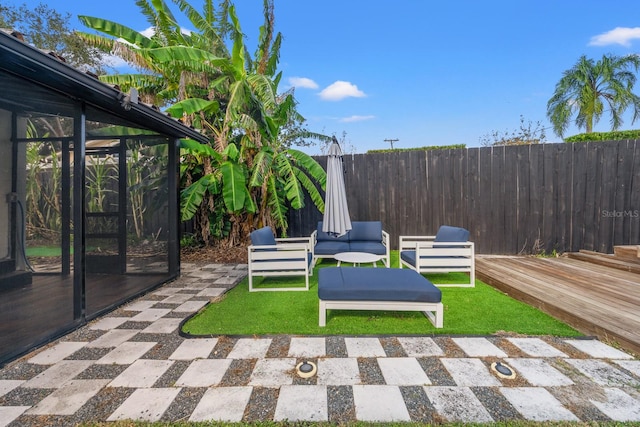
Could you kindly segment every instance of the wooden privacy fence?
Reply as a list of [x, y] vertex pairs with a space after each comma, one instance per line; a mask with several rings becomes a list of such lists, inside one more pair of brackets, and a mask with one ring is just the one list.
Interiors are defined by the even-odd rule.
[[[542, 144], [536, 145], [345, 155], [344, 161], [347, 198], [352, 221], [381, 220], [384, 229], [390, 233], [393, 249], [397, 248], [399, 235], [433, 235], [442, 223], [469, 228], [477, 253], [496, 254], [543, 253], [577, 251], [583, 248], [611, 254], [614, 245], [640, 244], [640, 140], [606, 142]], [[293, 236], [309, 236], [323, 216], [308, 198], [302, 210], [290, 210], [288, 235]], [[326, 156], [320, 156], [315, 159], [325, 168]]]

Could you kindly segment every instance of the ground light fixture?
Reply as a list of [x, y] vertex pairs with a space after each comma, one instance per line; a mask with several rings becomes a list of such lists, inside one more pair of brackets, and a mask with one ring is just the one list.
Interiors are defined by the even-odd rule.
[[296, 372], [299, 377], [304, 378], [309, 378], [315, 375], [317, 371], [316, 365], [312, 362], [308, 361], [304, 361], [299, 363], [296, 367]]
[[513, 379], [517, 376], [515, 372], [512, 368], [505, 364], [500, 362], [493, 362], [491, 365], [491, 369], [495, 372], [497, 376], [502, 378], [509, 379]]

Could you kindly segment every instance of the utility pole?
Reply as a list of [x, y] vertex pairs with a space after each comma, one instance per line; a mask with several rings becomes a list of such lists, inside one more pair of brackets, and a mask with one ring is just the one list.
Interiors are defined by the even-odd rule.
[[391, 146], [391, 149], [393, 149], [393, 143], [397, 141], [399, 141], [399, 139], [384, 139], [385, 142], [389, 142]]

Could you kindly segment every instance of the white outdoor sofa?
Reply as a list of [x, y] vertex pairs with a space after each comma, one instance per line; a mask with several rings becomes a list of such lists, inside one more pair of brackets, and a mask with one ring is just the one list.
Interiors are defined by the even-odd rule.
[[[248, 269], [249, 291], [305, 291], [309, 289], [309, 276], [312, 275], [313, 249], [310, 237], [296, 238], [275, 238], [271, 228], [267, 226], [250, 233], [252, 243], [248, 248]], [[271, 276], [305, 276], [305, 287], [254, 287], [253, 281], [256, 276], [266, 277]]]
[[429, 273], [441, 273], [464, 272], [469, 274], [469, 281], [464, 283], [443, 284], [433, 283], [438, 287], [475, 287], [474, 243], [469, 241], [469, 231], [464, 228], [442, 225], [435, 236], [399, 236], [399, 268], [408, 267], [422, 274]]

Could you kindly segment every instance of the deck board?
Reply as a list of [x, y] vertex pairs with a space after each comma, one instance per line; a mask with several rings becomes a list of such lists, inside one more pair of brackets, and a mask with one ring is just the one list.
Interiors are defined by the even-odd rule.
[[478, 278], [517, 299], [534, 306], [568, 324], [587, 335], [594, 335], [605, 341], [612, 341], [629, 351], [640, 355], [640, 274], [616, 269], [566, 257], [552, 258], [543, 258], [520, 256], [509, 257], [488, 255], [476, 257], [476, 273]]

